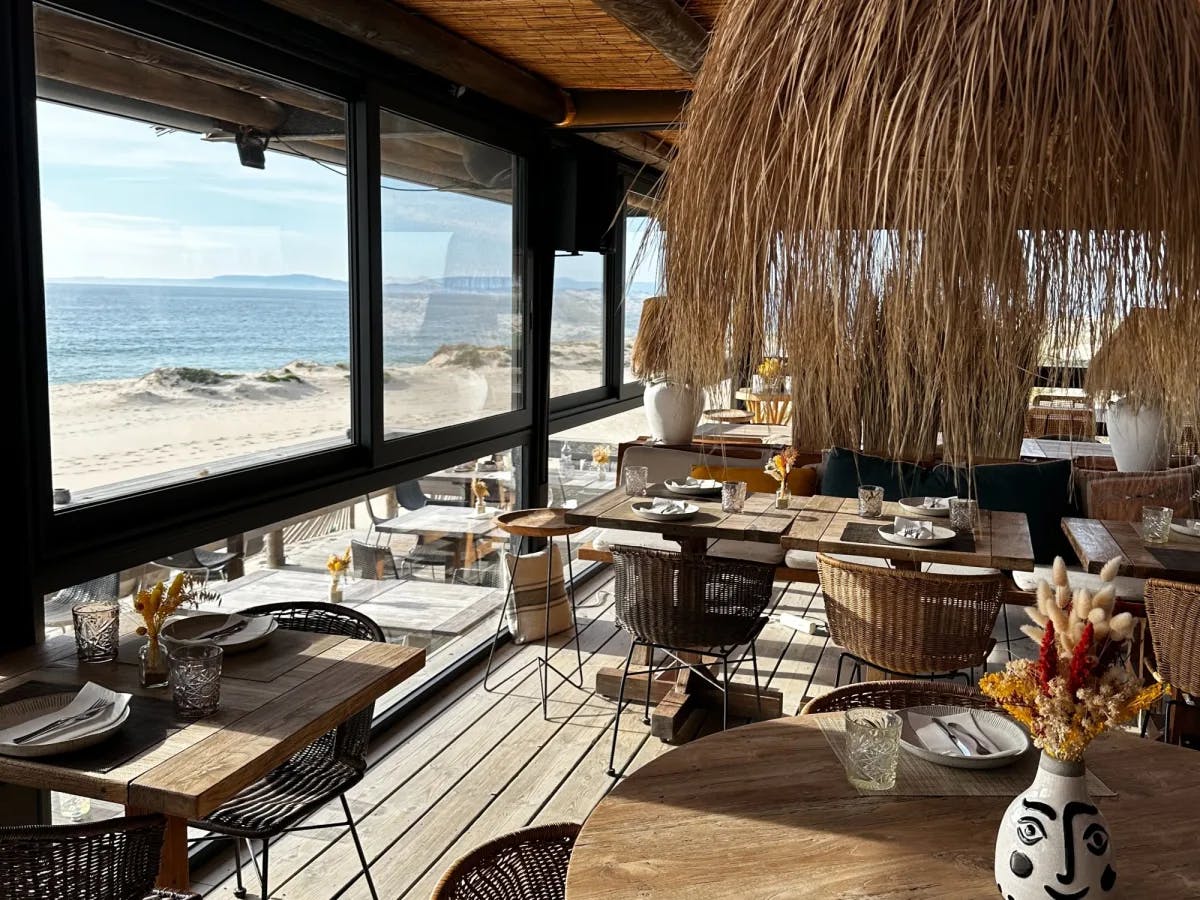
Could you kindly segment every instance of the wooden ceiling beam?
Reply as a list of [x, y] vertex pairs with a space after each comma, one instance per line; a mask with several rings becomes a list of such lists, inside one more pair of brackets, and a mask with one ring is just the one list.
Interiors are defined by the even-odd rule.
[[689, 93], [684, 91], [588, 90], [572, 90], [570, 94], [574, 112], [559, 126], [574, 129], [609, 130], [635, 130], [676, 128]]
[[592, 0], [595, 4], [649, 44], [683, 71], [694, 76], [699, 70], [707, 48], [708, 31], [702, 24], [692, 17], [674, 0]]
[[428, 19], [387, 0], [268, 0], [271, 4], [366, 44], [464, 87], [545, 121], [559, 123], [567, 117], [571, 105], [564, 91], [524, 69], [445, 29]]
[[606, 131], [586, 134], [589, 139], [601, 145], [614, 149], [637, 162], [665, 171], [675, 149], [669, 144], [643, 132], [618, 132]]

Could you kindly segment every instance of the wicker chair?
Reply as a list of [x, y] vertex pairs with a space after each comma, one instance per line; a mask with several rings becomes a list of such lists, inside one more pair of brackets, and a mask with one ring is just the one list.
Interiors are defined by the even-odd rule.
[[[1156, 676], [1176, 690], [1195, 698], [1200, 698], [1200, 585], [1154, 579], [1146, 581], [1145, 600], [1146, 613], [1156, 660]], [[1168, 741], [1172, 740], [1170, 725], [1170, 714], [1173, 704], [1181, 702], [1177, 695], [1166, 703], [1167, 718], [1163, 729]]]
[[[263, 900], [269, 897], [269, 842], [283, 833], [348, 825], [372, 897], [378, 897], [345, 793], [362, 779], [367, 766], [366, 751], [373, 715], [373, 704], [301, 750], [257, 782], [202, 819], [191, 822], [191, 826], [234, 841], [238, 898], [247, 896], [241, 875], [242, 865], [240, 839], [245, 839], [254, 863], [252, 839], [262, 841], [261, 866], [257, 866]], [[384, 642], [383, 630], [365, 614], [335, 604], [298, 602], [267, 604], [243, 610], [242, 615], [272, 615], [281, 628], [305, 632], [340, 635], [363, 640]], [[296, 824], [336, 797], [341, 801], [346, 821], [307, 826]]]
[[993, 708], [992, 702], [973, 687], [965, 687], [954, 683], [901, 680], [890, 680], [847, 685], [810, 700], [801, 710], [801, 715], [841, 711], [861, 707], [893, 710], [928, 705], [945, 705], [976, 708]]
[[431, 900], [564, 900], [567, 869], [572, 849], [581, 828], [576, 824], [556, 824], [524, 829], [487, 842], [464, 856], [451, 866], [432, 893]]
[[[840, 684], [842, 666], [848, 657], [858, 670], [863, 663], [891, 675], [917, 676], [950, 675], [985, 664], [995, 642], [991, 637], [1002, 603], [1005, 582], [1000, 574], [961, 576], [942, 575], [861, 565], [819, 554], [817, 560], [831, 639], [844, 650], [838, 664], [834, 687]], [[964, 674], [969, 685], [973, 680]]]
[[161, 900], [193, 898], [199, 900], [198, 895], [152, 890], [159, 867], [165, 824], [163, 816], [149, 815], [68, 826], [36, 826], [0, 828], [0, 900], [82, 900]]
[[716, 685], [723, 692], [722, 728], [726, 727], [728, 717], [729, 659], [739, 647], [747, 646], [738, 663], [751, 658], [757, 694], [759, 686], [755, 641], [768, 620], [764, 614], [773, 597], [774, 566], [707, 557], [690, 558], [678, 553], [613, 545], [614, 591], [617, 625], [632, 636], [619, 689], [608, 772], [613, 776], [620, 715], [624, 707], [625, 686], [635, 647], [646, 646], [650, 659], [643, 721], [649, 725], [650, 689], [654, 676], [654, 651], [663, 649], [677, 664], [665, 666], [665, 670], [691, 669], [710, 681], [709, 673], [679, 659], [677, 652], [699, 653], [722, 661], [722, 680]]
[[379, 545], [353, 540], [350, 542], [351, 556], [351, 570], [356, 577], [368, 580], [381, 580], [400, 577], [399, 567], [393, 553], [387, 545]]
[[223, 577], [227, 577], [227, 567], [234, 560], [240, 557], [240, 553], [227, 551], [217, 552], [197, 548], [182, 551], [154, 560], [154, 564], [161, 567], [191, 573], [202, 573], [205, 585], [213, 574], [219, 574]]
[[44, 623], [46, 627], [66, 627], [72, 623], [72, 607], [77, 604], [93, 600], [104, 599], [108, 600], [118, 598], [120, 591], [120, 583], [119, 572], [109, 575], [103, 576], [61, 589], [49, 600], [45, 602]]

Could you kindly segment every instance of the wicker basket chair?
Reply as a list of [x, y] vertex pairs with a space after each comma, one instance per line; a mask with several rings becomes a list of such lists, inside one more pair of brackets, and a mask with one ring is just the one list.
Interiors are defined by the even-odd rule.
[[0, 827], [0, 900], [82, 900], [166, 900], [172, 898], [200, 900], [198, 895], [153, 890], [159, 867], [166, 819], [156, 814], [68, 826]]
[[[367, 767], [366, 754], [373, 713], [373, 703], [301, 750], [271, 772], [202, 819], [189, 822], [191, 826], [234, 841], [238, 898], [245, 898], [246, 890], [241, 877], [242, 862], [240, 842], [244, 838], [255, 863], [251, 840], [261, 840], [261, 864], [256, 864], [263, 900], [269, 897], [269, 848], [271, 840], [287, 832], [348, 825], [371, 896], [378, 897], [345, 793], [362, 779]], [[356, 610], [328, 603], [298, 602], [266, 604], [242, 610], [243, 616], [273, 615], [280, 628], [381, 642], [385, 640], [383, 631], [373, 620]], [[333, 799], [340, 799], [346, 821], [307, 826], [296, 824]]]
[[[840, 684], [842, 665], [849, 658], [858, 670], [863, 663], [890, 675], [947, 677], [985, 664], [994, 644], [991, 634], [1002, 606], [1004, 583], [1002, 575], [939, 575], [855, 564], [818, 553], [818, 571], [825, 600], [830, 639], [844, 650], [839, 659], [835, 687]], [[964, 672], [963, 678], [971, 685], [973, 678]]]
[[841, 711], [862, 707], [893, 710], [930, 705], [945, 705], [984, 709], [993, 707], [992, 702], [975, 688], [950, 682], [899, 680], [888, 680], [853, 684], [840, 687], [807, 702], [799, 714], [804, 715]]
[[[718, 686], [723, 695], [722, 728], [728, 724], [729, 659], [739, 647], [747, 647], [737, 663], [751, 659], [756, 692], [760, 691], [755, 642], [768, 620], [764, 614], [773, 599], [774, 568], [770, 565], [705, 557], [695, 558], [672, 552], [613, 545], [614, 593], [617, 625], [632, 636], [618, 695], [608, 773], [613, 776], [620, 715], [624, 707], [625, 687], [634, 650], [638, 645], [648, 648], [650, 659], [643, 721], [649, 725], [650, 686], [654, 678], [654, 650], [665, 650], [676, 662], [663, 670], [694, 668], [673, 654], [694, 651], [721, 660], [722, 678]], [[712, 680], [706, 671], [697, 673]]]
[[[1200, 585], [1156, 579], [1146, 581], [1145, 602], [1146, 613], [1156, 660], [1156, 675], [1176, 690], [1195, 698], [1200, 698]], [[1170, 715], [1172, 706], [1180, 700], [1176, 697], [1166, 701], [1167, 718], [1162, 731], [1172, 741]]]
[[482, 845], [455, 862], [445, 874], [433, 892], [431, 900], [564, 900], [567, 869], [573, 847], [581, 827], [577, 824], [555, 824], [528, 828], [497, 838]]

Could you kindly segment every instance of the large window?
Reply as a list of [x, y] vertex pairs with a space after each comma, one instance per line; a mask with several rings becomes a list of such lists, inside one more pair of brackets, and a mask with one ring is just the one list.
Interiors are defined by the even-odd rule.
[[37, 10], [38, 130], [53, 477], [56, 504], [78, 503], [347, 443], [349, 439], [349, 310], [344, 105], [339, 101], [173, 48], [134, 41], [130, 35], [46, 9]]
[[630, 210], [625, 219], [624, 340], [624, 381], [629, 382], [637, 380], [628, 366], [633, 340], [636, 335], [644, 300], [659, 293], [662, 289], [661, 276], [661, 237], [658, 225], [651, 217]]
[[383, 329], [385, 428], [388, 438], [459, 424], [521, 407], [522, 322], [515, 252], [513, 200], [517, 161], [511, 153], [434, 128], [388, 111], [380, 114], [382, 183]]
[[588, 252], [575, 255], [563, 255], [556, 257], [551, 332], [551, 358], [550, 375], [551, 397], [557, 397], [604, 386], [605, 258], [601, 253]]

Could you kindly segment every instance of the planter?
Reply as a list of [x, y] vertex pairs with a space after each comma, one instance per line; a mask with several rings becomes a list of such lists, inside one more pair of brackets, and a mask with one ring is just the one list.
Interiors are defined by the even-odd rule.
[[691, 442], [702, 411], [702, 397], [699, 391], [676, 383], [661, 381], [647, 384], [644, 394], [644, 407], [652, 441], [656, 443], [687, 444]]
[[1109, 438], [1118, 470], [1124, 472], [1141, 472], [1165, 469], [1169, 459], [1170, 443], [1162, 412], [1157, 407], [1144, 405], [1138, 406], [1123, 398], [1108, 405], [1107, 422]]
[[1043, 754], [1033, 784], [1014, 799], [1004, 814], [997, 837], [994, 865], [996, 883], [1002, 897], [1012, 900], [1043, 900], [1050, 898], [1101, 897], [1111, 892], [1117, 879], [1112, 863], [1106, 820], [1089, 797], [1084, 764], [1063, 762]]

